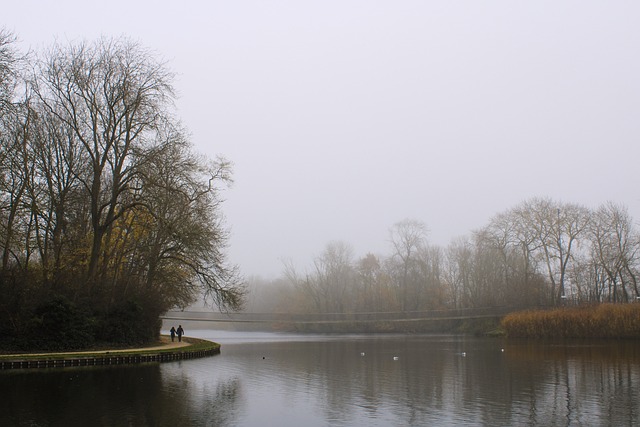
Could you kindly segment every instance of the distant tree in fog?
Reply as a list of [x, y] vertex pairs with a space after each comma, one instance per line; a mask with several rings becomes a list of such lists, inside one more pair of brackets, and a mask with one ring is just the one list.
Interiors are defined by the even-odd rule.
[[285, 274], [289, 281], [303, 298], [303, 302], [296, 307], [298, 312], [331, 313], [339, 313], [352, 312], [356, 306], [355, 299], [357, 291], [356, 281], [357, 277], [353, 259], [353, 251], [350, 245], [339, 241], [334, 241], [327, 244], [322, 253], [313, 259], [313, 268], [302, 275], [295, 270], [291, 265], [286, 265]]
[[633, 222], [626, 208], [610, 203], [602, 205], [594, 212], [588, 234], [591, 241], [592, 262], [590, 266], [592, 270], [593, 284], [589, 296], [597, 300], [604, 300], [614, 302], [622, 301], [627, 302], [640, 295], [637, 282], [638, 274], [638, 263], [640, 255], [640, 237], [633, 227]]
[[420, 267], [420, 253], [425, 250], [426, 242], [427, 229], [425, 224], [419, 221], [406, 219], [394, 224], [390, 231], [390, 241], [393, 253], [388, 265], [391, 273], [390, 274], [396, 281], [397, 286], [399, 290], [401, 306], [403, 311], [417, 310], [424, 292], [424, 284], [421, 280]]
[[471, 252], [466, 238], [461, 237], [452, 241], [447, 247], [445, 251], [443, 274], [443, 282], [449, 305], [452, 308], [462, 308], [467, 304], [466, 291], [468, 287], [471, 265]]
[[247, 280], [247, 293], [243, 311], [253, 313], [283, 313], [290, 312], [292, 307], [299, 309], [295, 300], [294, 290], [291, 282], [284, 277], [281, 277], [269, 280], [259, 277], [249, 277]]
[[390, 231], [391, 252], [386, 256], [367, 254], [353, 264], [347, 244], [329, 244], [321, 256], [315, 258], [312, 271], [303, 277], [296, 274], [287, 274], [291, 282], [296, 284], [298, 298], [293, 306], [309, 312], [406, 312], [445, 308], [505, 307], [532, 307], [590, 301], [627, 302], [639, 297], [638, 276], [640, 269], [640, 236], [633, 227], [633, 221], [624, 207], [608, 203], [594, 211], [576, 204], [558, 202], [547, 198], [533, 198], [497, 214], [483, 227], [466, 236], [454, 240], [445, 248], [427, 244], [426, 226], [418, 220], [404, 220], [394, 224]]
[[[560, 303], [565, 299], [580, 301], [629, 301], [632, 293], [637, 296], [638, 246], [637, 234], [633, 229], [633, 222], [624, 208], [608, 203], [594, 211], [575, 204], [561, 203], [547, 199], [534, 198], [526, 201], [511, 209], [495, 216], [479, 235], [499, 254], [503, 261], [504, 285], [495, 284], [496, 291], [502, 286], [510, 288], [531, 304]], [[546, 281], [541, 280], [546, 275]]]
[[373, 312], [394, 309], [395, 296], [390, 286], [389, 276], [385, 271], [378, 256], [368, 253], [357, 262], [356, 266], [358, 290], [357, 303], [358, 311], [365, 312]]
[[528, 225], [524, 224], [519, 211], [510, 210], [492, 217], [488, 225], [474, 233], [476, 244], [480, 246], [479, 251], [483, 256], [493, 258], [493, 265], [495, 270], [493, 284], [489, 290], [494, 305], [526, 306], [541, 304], [544, 300], [543, 296], [545, 289], [536, 270], [536, 263], [533, 256], [535, 248], [534, 233]]

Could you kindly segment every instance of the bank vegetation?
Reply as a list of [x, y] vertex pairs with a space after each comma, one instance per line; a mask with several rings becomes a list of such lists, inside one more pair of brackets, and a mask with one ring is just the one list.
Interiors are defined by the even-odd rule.
[[[492, 217], [486, 225], [444, 247], [429, 243], [427, 225], [416, 219], [404, 219], [390, 228], [388, 253], [369, 253], [357, 258], [348, 242], [332, 241], [304, 268], [287, 264], [281, 277], [269, 282], [256, 278], [252, 279], [248, 309], [255, 312], [272, 313], [288, 313], [320, 320], [367, 316], [372, 326], [351, 328], [352, 332], [370, 329], [375, 325], [391, 325], [384, 320], [402, 318], [406, 321], [393, 323], [393, 330], [412, 331], [421, 323], [418, 319], [433, 317], [434, 312], [479, 309], [484, 309], [484, 315], [493, 308], [497, 316], [505, 312], [604, 304], [613, 304], [616, 309], [606, 305], [598, 313], [625, 313], [640, 302], [640, 236], [626, 207], [610, 202], [593, 208], [543, 197], [534, 197]], [[609, 329], [615, 336], [627, 336], [630, 332], [619, 329]], [[542, 328], [540, 334], [559, 333]], [[329, 328], [349, 327], [333, 323]], [[606, 330], [605, 324], [597, 324], [597, 329]]]
[[636, 339], [640, 338], [640, 304], [603, 304], [591, 306], [550, 309], [552, 310], [533, 310], [514, 313], [508, 315], [502, 320], [501, 325], [508, 337], [521, 338], [609, 338]]
[[203, 292], [213, 304], [229, 310], [240, 307], [244, 288], [237, 268], [226, 262], [224, 250], [227, 237], [220, 209], [219, 190], [231, 181], [230, 164], [223, 159], [209, 160], [193, 151], [188, 134], [174, 114], [173, 74], [156, 54], [125, 38], [51, 45], [48, 49], [23, 55], [16, 48], [15, 35], [0, 29], [0, 296], [0, 322], [3, 326], [2, 347], [23, 349], [64, 350], [89, 347], [101, 343], [140, 344], [157, 340], [160, 327], [159, 316], [170, 308], [188, 305]]

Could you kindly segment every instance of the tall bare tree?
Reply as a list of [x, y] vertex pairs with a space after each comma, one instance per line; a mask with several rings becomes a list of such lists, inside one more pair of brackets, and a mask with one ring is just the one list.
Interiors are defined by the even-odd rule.
[[142, 151], [153, 137], [155, 129], [167, 119], [166, 111], [173, 98], [172, 73], [150, 53], [135, 43], [124, 39], [101, 39], [92, 44], [82, 43], [65, 47], [56, 44], [41, 60], [39, 68], [33, 80], [35, 92], [48, 111], [73, 132], [89, 163], [89, 173], [77, 176], [86, 191], [89, 202], [92, 241], [86, 275], [89, 289], [104, 279], [105, 269], [109, 262], [104, 247], [113, 223], [136, 204], [125, 197], [136, 177], [137, 165], [133, 162], [136, 151]]
[[390, 291], [388, 281], [388, 275], [384, 274], [380, 258], [372, 253], [368, 253], [356, 262], [357, 282], [360, 288], [358, 301], [360, 310], [371, 312], [395, 309], [390, 298]]
[[0, 191], [2, 203], [0, 207], [2, 245], [2, 271], [6, 272], [11, 262], [26, 271], [27, 261], [32, 250], [30, 233], [34, 213], [32, 200], [30, 200], [30, 191], [33, 187], [34, 174], [33, 169], [33, 155], [29, 144], [30, 124], [33, 118], [32, 111], [23, 104], [14, 106], [4, 119], [9, 119], [0, 137], [2, 144], [0, 144], [0, 169], [2, 173], [0, 177]]
[[10, 110], [14, 100], [13, 98], [15, 86], [19, 80], [19, 66], [20, 58], [15, 47], [16, 37], [8, 29], [0, 28], [0, 118]]
[[[595, 213], [589, 231], [591, 239], [593, 258], [593, 265], [604, 272], [600, 280], [606, 291], [606, 299], [613, 302], [622, 301], [626, 302], [630, 300], [630, 295], [639, 296], [637, 282], [638, 272], [636, 267], [640, 253], [640, 241], [633, 228], [633, 223], [626, 208], [612, 203], [605, 203]], [[601, 292], [595, 292], [601, 297]]]
[[400, 297], [403, 311], [416, 310], [425, 284], [420, 282], [417, 270], [419, 267], [418, 255], [426, 246], [426, 241], [427, 229], [425, 224], [419, 221], [410, 219], [406, 219], [394, 224], [390, 232], [390, 240], [393, 250], [392, 259], [398, 260], [396, 265], [399, 272], [399, 287], [401, 298]]
[[524, 221], [533, 231], [537, 243], [538, 251], [546, 267], [548, 277], [551, 284], [551, 296], [557, 305], [567, 296], [566, 290], [569, 267], [576, 248], [580, 243], [580, 238], [584, 237], [590, 220], [589, 210], [584, 207], [576, 204], [563, 204], [547, 199], [534, 198], [525, 202], [518, 208], [522, 215]]
[[231, 164], [225, 160], [208, 161], [193, 153], [184, 130], [169, 125], [159, 133], [157, 142], [139, 161], [140, 187], [135, 215], [131, 217], [139, 236], [135, 241], [143, 261], [139, 264], [144, 267], [145, 286], [164, 289], [162, 293], [174, 305], [185, 305], [189, 303], [196, 288], [202, 287], [206, 295], [221, 309], [237, 309], [241, 306], [244, 289], [237, 267], [228, 264], [224, 251], [227, 234], [220, 212], [219, 186], [231, 182]]

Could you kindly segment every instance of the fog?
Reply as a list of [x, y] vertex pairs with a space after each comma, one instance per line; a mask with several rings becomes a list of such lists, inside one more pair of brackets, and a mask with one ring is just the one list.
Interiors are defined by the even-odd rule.
[[542, 196], [595, 208], [607, 200], [626, 205], [636, 221], [640, 216], [637, 167], [640, 156], [640, 58], [640, 3], [588, 1], [401, 1], [209, 1], [179, 2], [115, 0], [107, 3], [73, 1], [37, 2], [27, 0], [4, 5], [0, 25], [16, 33], [20, 48], [38, 50], [53, 43], [125, 35], [160, 54], [177, 74], [177, 114], [189, 129], [196, 148], [210, 157], [222, 156], [234, 163], [234, 186], [224, 191], [226, 221], [231, 231], [229, 257], [247, 275], [278, 276], [285, 260], [304, 266], [332, 239], [351, 243], [357, 256], [370, 252], [388, 252], [389, 227], [406, 217], [422, 221], [429, 227], [429, 241], [443, 245], [486, 224], [492, 216], [534, 196]]

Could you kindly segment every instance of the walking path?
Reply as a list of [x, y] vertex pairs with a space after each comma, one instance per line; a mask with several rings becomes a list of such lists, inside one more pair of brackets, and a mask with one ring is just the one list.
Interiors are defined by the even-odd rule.
[[172, 342], [168, 336], [161, 336], [159, 345], [137, 348], [113, 349], [72, 352], [13, 354], [6, 357], [0, 356], [0, 370], [9, 369], [40, 368], [78, 366], [112, 365], [131, 364], [150, 362], [164, 362], [209, 356], [219, 354], [220, 349], [219, 345], [209, 342], [210, 346], [203, 347], [200, 340], [193, 341], [183, 338], [182, 343], [176, 339]]
[[86, 351], [64, 352], [33, 353], [19, 354], [11, 354], [12, 357], [29, 356], [44, 356], [51, 354], [66, 356], [71, 355], [96, 354], [128, 353], [140, 352], [154, 350], [164, 350], [190, 346], [191, 343], [184, 341], [178, 342], [177, 337], [173, 343], [169, 336], [161, 336], [160, 339], [161, 345], [148, 347], [134, 348], [112, 349], [96, 350]]

